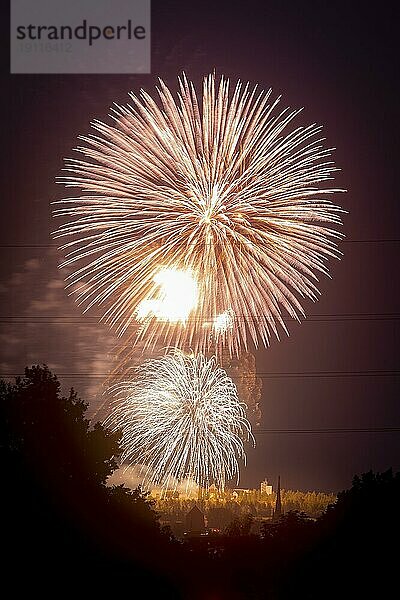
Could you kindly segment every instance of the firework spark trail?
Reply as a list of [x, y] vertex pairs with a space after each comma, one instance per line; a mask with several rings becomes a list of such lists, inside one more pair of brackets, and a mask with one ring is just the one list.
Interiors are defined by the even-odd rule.
[[[71, 239], [62, 247], [66, 253], [65, 265], [74, 265], [76, 269], [67, 279], [78, 301], [88, 309], [94, 305], [101, 305], [104, 317], [120, 335], [128, 333], [127, 344], [135, 345], [140, 340], [150, 350], [161, 344], [207, 353], [213, 347], [217, 354], [226, 346], [233, 355], [247, 348], [249, 341], [268, 343], [272, 333], [279, 338], [279, 328], [286, 330], [284, 314], [299, 319], [304, 313], [301, 303], [305, 298], [318, 299], [317, 272], [328, 274], [327, 259], [340, 256], [335, 243], [342, 236], [331, 227], [340, 224], [340, 209], [327, 198], [338, 190], [327, 186], [337, 168], [329, 158], [331, 149], [324, 148], [319, 125], [295, 126], [294, 121], [301, 110], [279, 109], [279, 98], [271, 101], [271, 91], [264, 92], [238, 82], [231, 93], [229, 80], [222, 77], [218, 83], [211, 74], [204, 79], [202, 98], [198, 99], [192, 83], [184, 76], [178, 80], [180, 92], [176, 101], [162, 80], [157, 88], [161, 107], [144, 90], [126, 106], [114, 104], [111, 115], [112, 125], [95, 120], [92, 125], [96, 133], [81, 138], [85, 144], [77, 149], [84, 158], [80, 160], [68, 159], [62, 181], [67, 187], [79, 188], [81, 195], [63, 200], [64, 207], [54, 212], [68, 220], [58, 228], [55, 237], [67, 236]], [[143, 318], [143, 306], [159, 297], [158, 273], [167, 271], [192, 273], [199, 297], [188, 318], [172, 319], [150, 311]], [[233, 316], [233, 325], [213, 336], [214, 323], [223, 313]]]
[[161, 358], [148, 360], [138, 367], [130, 379], [117, 384], [110, 389], [115, 398], [112, 410], [104, 423], [113, 430], [122, 430], [123, 462], [142, 465], [143, 481], [145, 486], [161, 485], [168, 490], [182, 480], [192, 480], [205, 489], [213, 483], [222, 490], [227, 480], [239, 478], [238, 458], [245, 461], [243, 441], [254, 441], [250, 425], [245, 416], [245, 405], [239, 402], [235, 385], [223, 370], [217, 366], [215, 358], [207, 359], [201, 354], [196, 357], [186, 355], [174, 348]]

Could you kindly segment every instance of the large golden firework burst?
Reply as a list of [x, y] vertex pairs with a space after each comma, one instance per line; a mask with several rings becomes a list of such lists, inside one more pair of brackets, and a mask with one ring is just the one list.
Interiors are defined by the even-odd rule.
[[101, 305], [104, 317], [132, 346], [139, 340], [149, 349], [161, 344], [207, 353], [225, 348], [237, 355], [251, 342], [268, 344], [271, 334], [278, 335], [288, 316], [297, 319], [304, 314], [301, 301], [318, 298], [318, 273], [328, 274], [328, 260], [339, 255], [336, 245], [341, 209], [328, 199], [338, 190], [328, 186], [336, 169], [324, 144], [320, 127], [314, 124], [305, 127], [294, 124], [300, 110], [280, 109], [280, 97], [272, 101], [271, 94], [238, 82], [231, 91], [229, 80], [210, 75], [204, 79], [201, 98], [184, 75], [179, 80], [179, 92], [176, 99], [161, 80], [158, 89], [159, 103], [143, 91], [126, 106], [114, 105], [109, 123], [93, 121], [94, 133], [81, 138], [85, 144], [77, 149], [82, 159], [67, 159], [63, 184], [79, 190], [78, 196], [64, 199], [56, 214], [65, 218], [54, 236], [69, 238], [62, 247], [67, 255], [63, 265], [73, 265], [74, 271], [68, 278], [78, 302], [86, 306]]

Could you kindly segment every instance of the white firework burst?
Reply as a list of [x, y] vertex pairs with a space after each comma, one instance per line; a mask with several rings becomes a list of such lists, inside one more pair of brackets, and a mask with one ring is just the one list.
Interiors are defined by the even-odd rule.
[[174, 349], [161, 358], [148, 360], [135, 370], [132, 377], [113, 386], [110, 391], [115, 397], [112, 411], [104, 423], [113, 430], [122, 430], [122, 462], [140, 465], [144, 485], [148, 487], [160, 485], [165, 489], [175, 488], [182, 481], [195, 481], [200, 487], [207, 488], [213, 483], [222, 490], [227, 480], [239, 479], [238, 459], [245, 461], [244, 441], [254, 441], [250, 425], [245, 416], [245, 405], [238, 400], [236, 387], [225, 371], [217, 366], [215, 358], [207, 359], [201, 354], [195, 357]]

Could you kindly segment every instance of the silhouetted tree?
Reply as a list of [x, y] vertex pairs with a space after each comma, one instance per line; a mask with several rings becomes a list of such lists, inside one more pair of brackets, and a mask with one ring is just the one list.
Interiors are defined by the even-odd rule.
[[400, 474], [395, 475], [390, 471], [375, 474], [371, 472], [355, 477], [351, 488], [340, 493], [336, 500], [316, 522], [312, 546], [304, 546], [302, 555], [292, 569], [281, 590], [282, 598], [290, 598], [301, 591], [305, 598], [319, 599], [322, 591], [325, 598], [345, 597], [366, 598], [380, 598], [389, 593], [398, 596], [398, 585], [394, 576], [397, 563], [397, 554], [395, 549], [400, 531]]
[[306, 539], [310, 537], [310, 534], [313, 528], [313, 522], [304, 512], [296, 511], [289, 511], [288, 513], [281, 516], [278, 522], [267, 522], [262, 525], [262, 536], [265, 541], [280, 539], [279, 540], [282, 545], [290, 541], [293, 545], [293, 540], [300, 540], [300, 546], [304, 543]]
[[41, 474], [45, 468], [51, 470], [52, 474], [51, 478], [62, 478], [64, 485], [69, 479], [72, 486], [75, 479], [101, 484], [105, 484], [107, 478], [117, 466], [116, 459], [120, 454], [118, 434], [111, 434], [98, 423], [91, 429], [89, 420], [85, 416], [87, 406], [72, 388], [67, 398], [60, 394], [60, 383], [47, 367], [35, 367], [25, 369], [25, 378], [17, 378], [15, 384], [0, 382], [0, 401], [4, 427], [2, 428], [3, 452], [9, 453], [8, 459], [15, 455], [23, 456], [33, 468], [38, 469]]
[[249, 535], [254, 521], [253, 515], [247, 514], [242, 517], [236, 518], [227, 526], [226, 531], [228, 535], [233, 537], [240, 536], [245, 536]]
[[[105, 485], [107, 478], [117, 466], [116, 460], [120, 454], [119, 434], [111, 433], [98, 423], [92, 427], [85, 415], [87, 406], [72, 389], [67, 397], [61, 394], [59, 381], [45, 365], [25, 369], [25, 377], [15, 379], [15, 383], [0, 382], [0, 455], [3, 480], [3, 545], [8, 548], [7, 574], [20, 584], [37, 581], [40, 589], [59, 578], [67, 583], [82, 578], [82, 568], [87, 573], [91, 586], [98, 585], [106, 573], [111, 578], [115, 568], [128, 579], [134, 577], [138, 582], [150, 572], [153, 586], [157, 590], [157, 578], [163, 576], [164, 562], [167, 567], [170, 560], [164, 560], [164, 551], [169, 540], [161, 534], [156, 514], [146, 496], [139, 490], [132, 491], [122, 486], [110, 488]], [[15, 577], [21, 570], [25, 573], [23, 579]], [[164, 580], [163, 587], [169, 591]]]

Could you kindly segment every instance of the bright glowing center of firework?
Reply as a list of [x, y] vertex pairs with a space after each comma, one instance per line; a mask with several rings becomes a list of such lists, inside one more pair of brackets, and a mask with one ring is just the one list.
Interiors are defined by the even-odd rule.
[[157, 273], [153, 280], [158, 287], [157, 293], [155, 297], [143, 300], [138, 306], [136, 314], [138, 320], [142, 321], [150, 317], [154, 317], [160, 320], [176, 323], [181, 322], [186, 322], [192, 310], [197, 307], [198, 297], [198, 289], [197, 282], [190, 271], [181, 270], [173, 268], [164, 268]]

